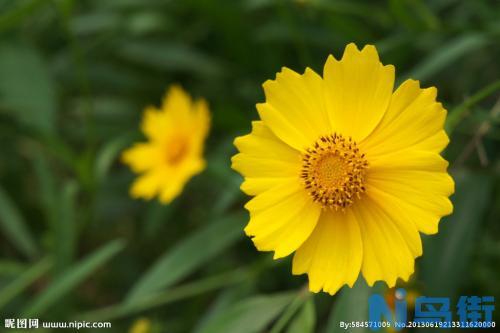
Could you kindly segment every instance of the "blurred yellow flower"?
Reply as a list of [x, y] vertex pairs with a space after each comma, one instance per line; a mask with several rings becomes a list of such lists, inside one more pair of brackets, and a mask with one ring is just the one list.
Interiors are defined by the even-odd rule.
[[152, 325], [150, 320], [146, 318], [138, 318], [132, 325], [129, 331], [129, 333], [150, 333], [151, 331]]
[[418, 81], [406, 80], [393, 93], [395, 70], [392, 65], [381, 65], [375, 46], [365, 46], [360, 52], [354, 44], [348, 44], [340, 61], [331, 56], [326, 61], [322, 78], [308, 67], [302, 75], [284, 67], [274, 80], [263, 83], [267, 102], [256, 105], [261, 121], [253, 121], [252, 132], [234, 140], [240, 153], [234, 156], [232, 167], [246, 177], [241, 187], [244, 192], [255, 197], [244, 206], [250, 211], [250, 220], [245, 230], [259, 251], [274, 251], [275, 260], [294, 253], [292, 274], [308, 274], [310, 291], [323, 291], [333, 294], [345, 284], [352, 286], [361, 272], [369, 285], [380, 279], [392, 287], [399, 277], [406, 281], [414, 271], [414, 259], [423, 253], [419, 232], [432, 235], [437, 232], [440, 218], [451, 213], [453, 208], [448, 198], [454, 191], [454, 182], [447, 172], [448, 163], [439, 155], [449, 142], [443, 127], [447, 111], [436, 100], [437, 88], [421, 89]]
[[141, 128], [149, 142], [138, 143], [122, 153], [122, 161], [130, 166], [133, 171], [140, 174], [137, 180], [133, 183], [130, 192], [133, 197], [138, 198], [151, 199], [157, 195], [162, 203], [169, 203], [180, 194], [184, 186], [191, 177], [201, 172], [205, 167], [205, 161], [203, 157], [204, 142], [208, 133], [210, 125], [210, 117], [207, 103], [203, 100], [192, 101], [190, 97], [181, 87], [174, 85], [168, 91], [161, 108], [147, 107], [144, 113]]

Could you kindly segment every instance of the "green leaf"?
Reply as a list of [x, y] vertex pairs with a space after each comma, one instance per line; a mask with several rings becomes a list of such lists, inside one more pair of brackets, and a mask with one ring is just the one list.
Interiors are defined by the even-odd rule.
[[306, 301], [301, 310], [291, 323], [289, 329], [288, 327], [287, 333], [314, 333], [315, 323], [316, 318], [314, 301], [312, 297]]
[[30, 258], [35, 258], [38, 251], [36, 244], [28, 229], [26, 223], [14, 203], [5, 191], [0, 186], [0, 226], [5, 234], [6, 238], [21, 252]]
[[157, 234], [160, 227], [169, 221], [176, 211], [179, 201], [174, 201], [168, 205], [165, 205], [157, 201], [152, 202], [148, 203], [148, 207], [145, 213], [144, 222], [144, 232], [147, 237], [153, 237]]
[[218, 333], [222, 332], [241, 333], [255, 333], [264, 330], [266, 326], [270, 324], [296, 296], [296, 292], [286, 292], [277, 294], [261, 296], [255, 296], [241, 301], [235, 304], [226, 311], [211, 319], [199, 333]]
[[436, 30], [439, 28], [440, 24], [438, 17], [433, 13], [424, 1], [418, 0], [389, 0], [389, 6], [395, 17], [399, 19], [404, 25], [413, 30], [421, 30], [425, 29], [432, 30]]
[[55, 249], [55, 263], [57, 272], [61, 272], [67, 268], [73, 261], [76, 247], [77, 231], [76, 211], [75, 204], [77, 192], [77, 184], [73, 181], [68, 181], [63, 188], [59, 202], [58, 213], [58, 218], [54, 221], [55, 223], [53, 229], [53, 242]]
[[95, 178], [101, 181], [106, 177], [113, 163], [117, 158], [119, 154], [130, 142], [130, 134], [125, 136], [120, 136], [111, 140], [104, 145], [97, 153], [94, 168], [94, 172]]
[[444, 295], [451, 297], [456, 295], [460, 286], [466, 283], [473, 249], [477, 243], [476, 238], [481, 226], [483, 217], [488, 207], [493, 187], [492, 177], [485, 175], [461, 171], [453, 174], [456, 182], [456, 190], [452, 200], [454, 204], [454, 211], [452, 215], [442, 220], [439, 226], [439, 233], [424, 239], [424, 254], [421, 260], [421, 275], [424, 285], [424, 294], [429, 296]]
[[293, 316], [310, 296], [309, 290], [305, 287], [298, 293], [296, 297], [289, 305], [280, 317], [273, 326], [270, 331], [270, 333], [278, 333], [282, 332], [284, 328], [288, 323]]
[[490, 41], [482, 34], [471, 33], [462, 35], [444, 45], [438, 49], [413, 69], [408, 75], [404, 75], [404, 77], [410, 77], [416, 79], [425, 81], [441, 70], [450, 66], [456, 61], [470, 52], [474, 52], [486, 45]]
[[51, 134], [54, 130], [55, 113], [57, 106], [54, 81], [49, 72], [48, 67], [35, 49], [21, 44], [5, 44], [0, 44], [0, 94], [0, 104], [11, 113], [13, 117], [23, 124], [43, 134]]
[[215, 221], [208, 221], [205, 227], [197, 231], [165, 253], [156, 262], [139, 280], [127, 296], [127, 303], [133, 303], [140, 299], [148, 296], [175, 283], [188, 275], [225, 250], [239, 239], [241, 238], [244, 223], [246, 219], [245, 214], [240, 213], [227, 216]]
[[469, 109], [482, 100], [500, 90], [500, 79], [483, 88], [479, 91], [473, 95], [469, 97], [461, 104], [450, 111], [446, 121], [446, 132], [450, 135], [462, 120], [467, 116]]
[[25, 263], [12, 260], [0, 260], [0, 277], [12, 277], [16, 276], [20, 274], [25, 270], [28, 265]]
[[222, 74], [222, 68], [220, 64], [213, 59], [203, 53], [184, 44], [176, 44], [168, 41], [158, 42], [143, 41], [139, 42], [133, 42], [129, 41], [118, 50], [121, 56], [128, 60], [163, 70], [187, 72], [197, 75], [216, 76]]
[[0, 31], [6, 30], [15, 27], [20, 24], [22, 20], [32, 14], [41, 4], [48, 3], [48, 1], [44, 0], [27, 0], [23, 1], [11, 2], [17, 6], [5, 12], [0, 15]]
[[[378, 292], [382, 287], [379, 286], [371, 288], [367, 285], [364, 279], [360, 276], [354, 286], [351, 288], [344, 286], [341, 290], [330, 315], [325, 333], [335, 333], [346, 332], [345, 328], [340, 328], [340, 322], [361, 321], [368, 321], [368, 299], [374, 292]], [[351, 328], [348, 332], [364, 332], [364, 328]]]
[[152, 294], [133, 303], [127, 303], [125, 302], [87, 313], [82, 314], [76, 317], [81, 320], [94, 321], [99, 321], [108, 320], [131, 315], [174, 302], [201, 294], [210, 291], [231, 285], [239, 284], [248, 279], [249, 273], [246, 269], [237, 269], [199, 280], [174, 287], [165, 291]]
[[2, 308], [29, 286], [35, 281], [48, 272], [48, 271], [52, 265], [52, 261], [48, 258], [44, 258], [21, 274], [13, 281], [8, 285], [4, 289], [0, 290], [0, 309]]
[[120, 240], [115, 240], [103, 246], [87, 257], [74, 265], [68, 269], [58, 277], [30, 303], [23, 312], [23, 317], [37, 317], [43, 314], [52, 306], [74, 289], [97, 269], [123, 249], [125, 243]]
[[192, 330], [193, 333], [198, 333], [204, 329], [207, 323], [215, 317], [226, 311], [228, 309], [237, 301], [250, 296], [255, 292], [255, 288], [253, 284], [254, 281], [248, 275], [244, 277], [242, 282], [221, 291], [211, 303], [210, 307], [200, 316], [198, 316], [198, 320], [195, 327]]
[[46, 220], [49, 225], [52, 225], [56, 223], [57, 215], [57, 208], [56, 179], [52, 169], [49, 164], [47, 156], [41, 151], [39, 147], [34, 147], [33, 168], [36, 176], [37, 184], [39, 190], [38, 195], [41, 204], [44, 211]]

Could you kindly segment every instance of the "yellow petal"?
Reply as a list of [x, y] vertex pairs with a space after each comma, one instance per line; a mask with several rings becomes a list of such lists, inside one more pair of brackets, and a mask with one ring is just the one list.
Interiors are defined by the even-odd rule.
[[167, 92], [163, 100], [162, 108], [160, 109], [150, 106], [145, 109], [141, 126], [142, 131], [150, 140], [162, 142], [174, 136], [189, 136], [190, 141], [202, 146], [204, 140], [208, 132], [210, 124], [210, 118], [207, 104], [203, 99], [196, 101], [192, 101], [189, 95], [178, 85], [172, 85]]
[[356, 142], [360, 142], [372, 132], [382, 118], [388, 107], [392, 93], [395, 71], [392, 65], [383, 66], [380, 62], [375, 47], [367, 44], [360, 52], [352, 42], [346, 47], [342, 59], [338, 62], [332, 55], [328, 58], [324, 68], [324, 76], [326, 104], [331, 125], [334, 131], [345, 136], [351, 136]]
[[446, 172], [449, 163], [441, 156], [435, 152], [414, 150], [410, 149], [405, 150], [400, 150], [383, 155], [379, 155], [372, 157], [370, 155], [369, 172], [373, 173], [379, 170], [383, 172], [390, 172], [393, 170], [412, 170], [429, 171]]
[[131, 196], [135, 198], [143, 198], [148, 200], [153, 198], [159, 191], [163, 183], [164, 175], [163, 171], [156, 170], [152, 170], [154, 171], [149, 171], [142, 175], [137, 178], [132, 185], [130, 191]]
[[[370, 187], [366, 194], [368, 198], [382, 210], [385, 214], [386, 219], [382, 222], [378, 223], [392, 223], [396, 226], [406, 243], [414, 259], [415, 258], [422, 255], [422, 245], [420, 236], [413, 216], [409, 214], [401, 206], [394, 203], [384, 192], [380, 191], [376, 188]], [[385, 222], [389, 220], [391, 222]]]
[[311, 291], [316, 292], [323, 290], [333, 295], [345, 284], [347, 284], [352, 287], [360, 273], [363, 251], [359, 226], [354, 216], [350, 210], [345, 213], [328, 211], [323, 211], [319, 221], [314, 231], [304, 244], [296, 251], [293, 260], [293, 274], [300, 274], [307, 273], [309, 278], [309, 287]]
[[207, 103], [203, 100], [192, 102], [190, 96], [179, 86], [173, 84], [164, 97], [162, 108], [158, 109], [151, 107], [145, 109], [141, 126], [142, 130], [150, 142], [136, 144], [121, 155], [124, 163], [129, 164], [133, 171], [144, 174], [138, 177], [132, 186], [130, 191], [132, 196], [148, 199], [158, 195], [161, 202], [168, 203], [180, 194], [185, 184], [191, 177], [205, 169], [205, 162], [202, 157], [204, 144], [210, 125], [210, 118]]
[[241, 190], [248, 195], [256, 195], [266, 191], [269, 189], [279, 185], [286, 181], [296, 180], [296, 175], [291, 177], [246, 177], [242, 183], [240, 187]]
[[328, 120], [328, 116], [325, 108], [323, 96], [323, 83], [321, 77], [310, 69], [306, 69], [305, 73], [301, 75], [287, 68], [283, 68], [281, 72], [277, 74], [276, 80], [268, 80], [263, 85], [266, 97], [266, 103], [258, 104], [257, 107], [260, 117], [276, 136], [292, 147], [301, 151], [313, 144], [321, 135], [326, 135], [332, 132]]
[[158, 194], [160, 202], [167, 204], [180, 194], [185, 185], [190, 178], [199, 173], [205, 168], [205, 161], [200, 158], [191, 158], [184, 161], [180, 164], [174, 167], [163, 165], [150, 170], [138, 177], [132, 185], [130, 192], [133, 198], [151, 199]]
[[[454, 184], [453, 180], [446, 171], [447, 162], [436, 153], [420, 152], [401, 152], [399, 157], [394, 157], [399, 154], [386, 155], [387, 159], [380, 159], [374, 167], [369, 169], [367, 177], [367, 194], [373, 197], [377, 196], [390, 205], [406, 213], [414, 223], [418, 230], [427, 234], [437, 233], [439, 220], [443, 216], [451, 214], [453, 207], [448, 197], [454, 192]], [[413, 165], [402, 161], [401, 157], [405, 158], [405, 154], [409, 162], [414, 161]]]
[[256, 121], [252, 123], [253, 130], [250, 134], [240, 137], [235, 140], [235, 144], [240, 153], [232, 157], [232, 168], [246, 177], [241, 190], [250, 195], [256, 195], [290, 178], [299, 178], [301, 156], [299, 152], [284, 143], [274, 135], [262, 121]]
[[434, 234], [438, 232], [438, 226], [441, 216], [430, 210], [424, 209], [413, 204], [404, 198], [389, 194], [375, 187], [369, 187], [368, 192], [371, 198], [377, 198], [377, 200], [381, 206], [387, 207], [386, 210], [391, 209], [394, 214], [398, 214], [401, 223], [411, 223], [405, 221], [411, 221], [419, 231], [425, 234]]
[[274, 258], [276, 259], [289, 255], [299, 247], [310, 235], [317, 223], [321, 210], [320, 206], [313, 202], [309, 195], [305, 192], [298, 180], [294, 180], [275, 187], [263, 193], [258, 195], [247, 203], [246, 207], [250, 212], [250, 221], [244, 231], [251, 237], [256, 247], [261, 251], [275, 251]]
[[232, 159], [232, 167], [242, 174], [248, 177], [285, 177], [294, 176], [298, 177], [299, 173], [298, 165], [285, 160], [257, 157], [241, 153], [236, 155]]
[[368, 284], [372, 286], [375, 281], [382, 280], [386, 282], [389, 287], [393, 287], [397, 279], [402, 278], [406, 282], [414, 270], [414, 255], [411, 248], [408, 244], [404, 237], [406, 234], [401, 232], [397, 225], [387, 213], [371, 200], [365, 196], [351, 208], [359, 224], [361, 232], [363, 244], [363, 253], [362, 272]]
[[161, 185], [159, 193], [159, 198], [160, 202], [167, 204], [169, 203], [176, 197], [181, 193], [186, 183], [195, 175], [201, 172], [205, 167], [205, 161], [201, 158], [197, 157], [195, 158], [191, 158], [186, 160], [181, 164], [175, 168], [169, 169], [169, 173], [161, 180]]
[[192, 122], [192, 104], [190, 96], [178, 85], [172, 85], [168, 90], [163, 100], [162, 108], [166, 113], [170, 119], [171, 122], [174, 122], [178, 126], [189, 126]]
[[164, 182], [161, 189], [159, 195], [159, 201], [165, 204], [168, 204], [181, 193], [185, 184], [185, 180], [178, 179], [174, 179], [171, 181], [166, 183]]
[[141, 130], [147, 137], [150, 141], [164, 142], [166, 138], [166, 133], [172, 132], [172, 125], [167, 115], [162, 111], [155, 108], [155, 107], [150, 106], [145, 108], [141, 125]]
[[379, 170], [370, 173], [366, 181], [368, 189], [372, 185], [380, 190], [397, 197], [403, 198], [409, 203], [420, 208], [429, 210], [437, 215], [442, 216], [451, 214], [453, 208], [448, 198], [454, 191], [454, 183], [452, 178], [445, 172], [429, 172], [417, 170], [413, 171], [403, 170], [392, 170], [388, 171], [384, 170]]
[[446, 115], [446, 111], [441, 104], [436, 102], [437, 89], [433, 88], [420, 89], [418, 81], [407, 80], [395, 91], [391, 100], [388, 110], [376, 128], [366, 140], [360, 144], [360, 148], [370, 156], [375, 156], [394, 152], [403, 149], [426, 150], [438, 153], [443, 150], [449, 141], [443, 130], [443, 127]]
[[145, 143], [136, 143], [133, 147], [126, 150], [122, 153], [122, 161], [130, 166], [131, 169], [135, 172], [143, 172], [148, 170], [159, 166], [165, 162], [165, 156], [162, 151], [160, 146], [155, 144]]
[[452, 179], [446, 172], [448, 162], [437, 153], [407, 149], [381, 155], [371, 159], [367, 177], [367, 194], [383, 206], [393, 207], [393, 211], [398, 211], [402, 219], [409, 220], [416, 226], [418, 230], [427, 234], [432, 234], [438, 232], [438, 222], [442, 216], [450, 214], [452, 210], [452, 205], [448, 198], [454, 191], [454, 183]]
[[192, 118], [193, 116], [192, 126], [193, 130], [191, 134], [200, 138], [198, 139], [203, 143], [208, 133], [210, 125], [210, 117], [209, 108], [207, 103], [204, 99], [200, 99], [193, 104], [193, 113]]

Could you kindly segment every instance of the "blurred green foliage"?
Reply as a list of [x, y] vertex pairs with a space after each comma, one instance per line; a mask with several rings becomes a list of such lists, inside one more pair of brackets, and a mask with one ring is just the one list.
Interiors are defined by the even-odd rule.
[[[0, 309], [3, 318], [33, 317], [48, 320], [110, 320], [114, 327], [109, 332], [125, 332], [138, 317], [150, 318], [153, 332], [273, 332], [341, 332], [337, 322], [366, 318], [367, 297], [375, 291], [386, 292], [383, 283], [370, 290], [361, 280], [353, 289], [344, 288], [337, 296], [311, 295], [303, 289], [306, 277], [291, 277], [290, 258], [273, 262], [270, 254], [258, 253], [241, 231], [247, 218], [241, 206], [246, 199], [239, 191], [240, 178], [229, 169], [233, 137], [250, 131], [250, 120], [257, 118], [253, 105], [264, 98], [260, 85], [285, 66], [301, 72], [307, 66], [320, 72], [328, 54], [340, 55], [347, 42], [376, 44], [383, 62], [395, 64], [399, 82], [409, 77], [421, 80], [424, 86], [438, 86], [440, 100], [450, 112], [447, 127], [452, 142], [445, 153], [457, 182], [454, 215], [443, 220], [440, 234], [425, 238], [424, 257], [418, 260], [414, 278], [403, 287], [423, 295], [500, 295], [499, 179], [500, 163], [500, 2], [493, 0], [394, 0], [382, 1], [316, 0], [173, 1], [163, 0], [34, 0], [0, 1], [0, 262]], [[141, 137], [138, 126], [143, 106], [158, 103], [169, 83], [180, 82], [191, 94], [209, 100], [214, 122], [207, 148], [208, 169], [191, 181], [182, 195], [170, 206], [132, 200], [127, 193], [133, 176], [118, 160], [119, 151]]]

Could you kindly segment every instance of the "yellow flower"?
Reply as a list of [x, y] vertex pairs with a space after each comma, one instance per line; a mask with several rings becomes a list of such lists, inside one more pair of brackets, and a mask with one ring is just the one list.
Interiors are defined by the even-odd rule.
[[129, 333], [150, 333], [151, 331], [152, 324], [150, 320], [146, 318], [140, 318], [135, 321], [131, 327], [129, 331]]
[[239, 153], [232, 158], [233, 168], [246, 177], [241, 187], [244, 192], [254, 197], [244, 206], [250, 211], [250, 220], [245, 229], [259, 251], [274, 251], [274, 259], [294, 253], [292, 274], [308, 274], [310, 291], [334, 294], [344, 283], [352, 287], [361, 272], [369, 285], [381, 279], [392, 287], [399, 277], [406, 281], [414, 271], [414, 259], [423, 253], [419, 232], [432, 235], [437, 232], [440, 218], [451, 213], [453, 208], [448, 198], [454, 192], [454, 182], [447, 172], [448, 163], [439, 155], [449, 141], [443, 127], [447, 111], [436, 100], [437, 88], [420, 88], [418, 81], [408, 80], [393, 92], [395, 70], [392, 65], [381, 65], [375, 46], [367, 45], [360, 52], [354, 44], [348, 44], [340, 61], [331, 56], [326, 61], [322, 78], [308, 67], [302, 75], [284, 67], [275, 80], [264, 82], [266, 102], [256, 105], [261, 121], [253, 121], [252, 132], [235, 140]]
[[132, 186], [130, 192], [132, 197], [150, 199], [158, 195], [161, 203], [170, 203], [182, 190], [184, 186], [191, 177], [201, 172], [205, 167], [205, 161], [203, 157], [204, 142], [209, 130], [210, 123], [208, 107], [204, 100], [192, 101], [188, 94], [181, 87], [173, 85], [168, 91], [160, 110], [153, 107], [147, 107], [144, 113], [141, 128], [149, 142], [138, 143], [122, 153], [122, 159], [124, 163], [128, 164], [133, 171], [141, 174]]

